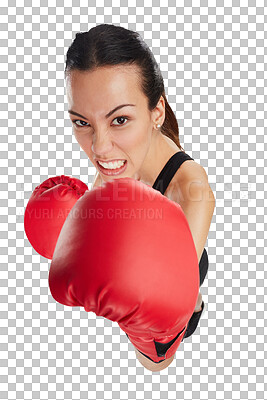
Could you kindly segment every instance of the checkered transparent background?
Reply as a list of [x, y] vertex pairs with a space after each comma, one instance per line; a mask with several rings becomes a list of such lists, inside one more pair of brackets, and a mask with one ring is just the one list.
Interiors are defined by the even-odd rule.
[[[95, 1], [2, 1], [0, 6], [1, 130], [1, 262], [0, 399], [160, 399], [267, 399], [265, 311], [266, 212], [264, 184], [266, 180], [264, 175], [266, 144], [265, 133], [266, 59], [266, 8], [263, 1], [235, 2], [183, 1], [149, 1], [143, 2]], [[170, 367], [160, 372], [153, 373], [145, 369], [136, 359], [134, 348], [117, 324], [82, 309], [64, 306], [55, 302], [50, 293], [48, 285], [49, 261], [37, 254], [31, 246], [24, 232], [23, 215], [30, 194], [37, 185], [49, 177], [64, 174], [79, 178], [90, 186], [96, 171], [74, 138], [68, 113], [64, 87], [65, 54], [76, 34], [101, 23], [110, 23], [138, 31], [151, 48], [162, 70], [168, 100], [178, 119], [181, 143], [187, 153], [206, 169], [216, 200], [216, 207], [206, 245], [210, 263], [208, 274], [200, 291], [207, 308], [194, 335], [181, 344]]]

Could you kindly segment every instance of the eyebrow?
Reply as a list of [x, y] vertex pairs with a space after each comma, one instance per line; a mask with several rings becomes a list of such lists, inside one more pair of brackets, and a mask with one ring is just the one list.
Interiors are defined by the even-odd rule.
[[[136, 106], [133, 104], [124, 104], [120, 105], [116, 107], [107, 114], [105, 116], [106, 119], [110, 117], [113, 113], [122, 108], [128, 106]], [[71, 114], [75, 115], [84, 119], [88, 119], [87, 118], [76, 112], [72, 110], [68, 110], [69, 114]]]

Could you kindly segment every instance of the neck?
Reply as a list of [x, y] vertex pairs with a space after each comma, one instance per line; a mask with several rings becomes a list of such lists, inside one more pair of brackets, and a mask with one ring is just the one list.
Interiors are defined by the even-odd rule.
[[141, 168], [136, 175], [135, 178], [152, 187], [157, 177], [161, 171], [164, 166], [170, 158], [173, 155], [180, 150], [176, 144], [170, 139], [164, 135], [160, 131], [159, 135], [155, 135], [151, 143], [151, 145], [144, 161]]

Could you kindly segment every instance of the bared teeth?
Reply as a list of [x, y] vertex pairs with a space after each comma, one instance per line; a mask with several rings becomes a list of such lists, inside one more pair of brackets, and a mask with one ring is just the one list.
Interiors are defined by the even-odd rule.
[[102, 162], [98, 161], [98, 162], [103, 168], [110, 169], [116, 169], [122, 167], [126, 161], [126, 160], [122, 161], [112, 162], [106, 163]]

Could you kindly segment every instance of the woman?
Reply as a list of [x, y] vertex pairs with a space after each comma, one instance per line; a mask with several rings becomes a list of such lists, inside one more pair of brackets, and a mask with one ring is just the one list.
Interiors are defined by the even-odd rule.
[[[137, 33], [118, 26], [101, 24], [86, 32], [77, 34], [67, 53], [65, 73], [67, 98], [69, 107], [69, 115], [73, 125], [73, 131], [77, 141], [97, 170], [93, 187], [99, 186], [112, 179], [130, 177], [149, 185], [159, 191], [170, 199], [180, 204], [187, 218], [194, 241], [200, 266], [200, 285], [202, 284], [208, 269], [208, 257], [204, 247], [208, 234], [215, 205], [215, 199], [209, 184], [205, 170], [188, 155], [180, 145], [177, 120], [166, 99], [163, 78], [158, 65], [149, 48]], [[195, 330], [204, 306], [200, 292], [197, 303], [184, 338], [190, 336]], [[158, 371], [167, 367], [174, 358], [166, 359], [157, 365], [148, 357], [136, 351], [139, 361], [149, 370]]]

